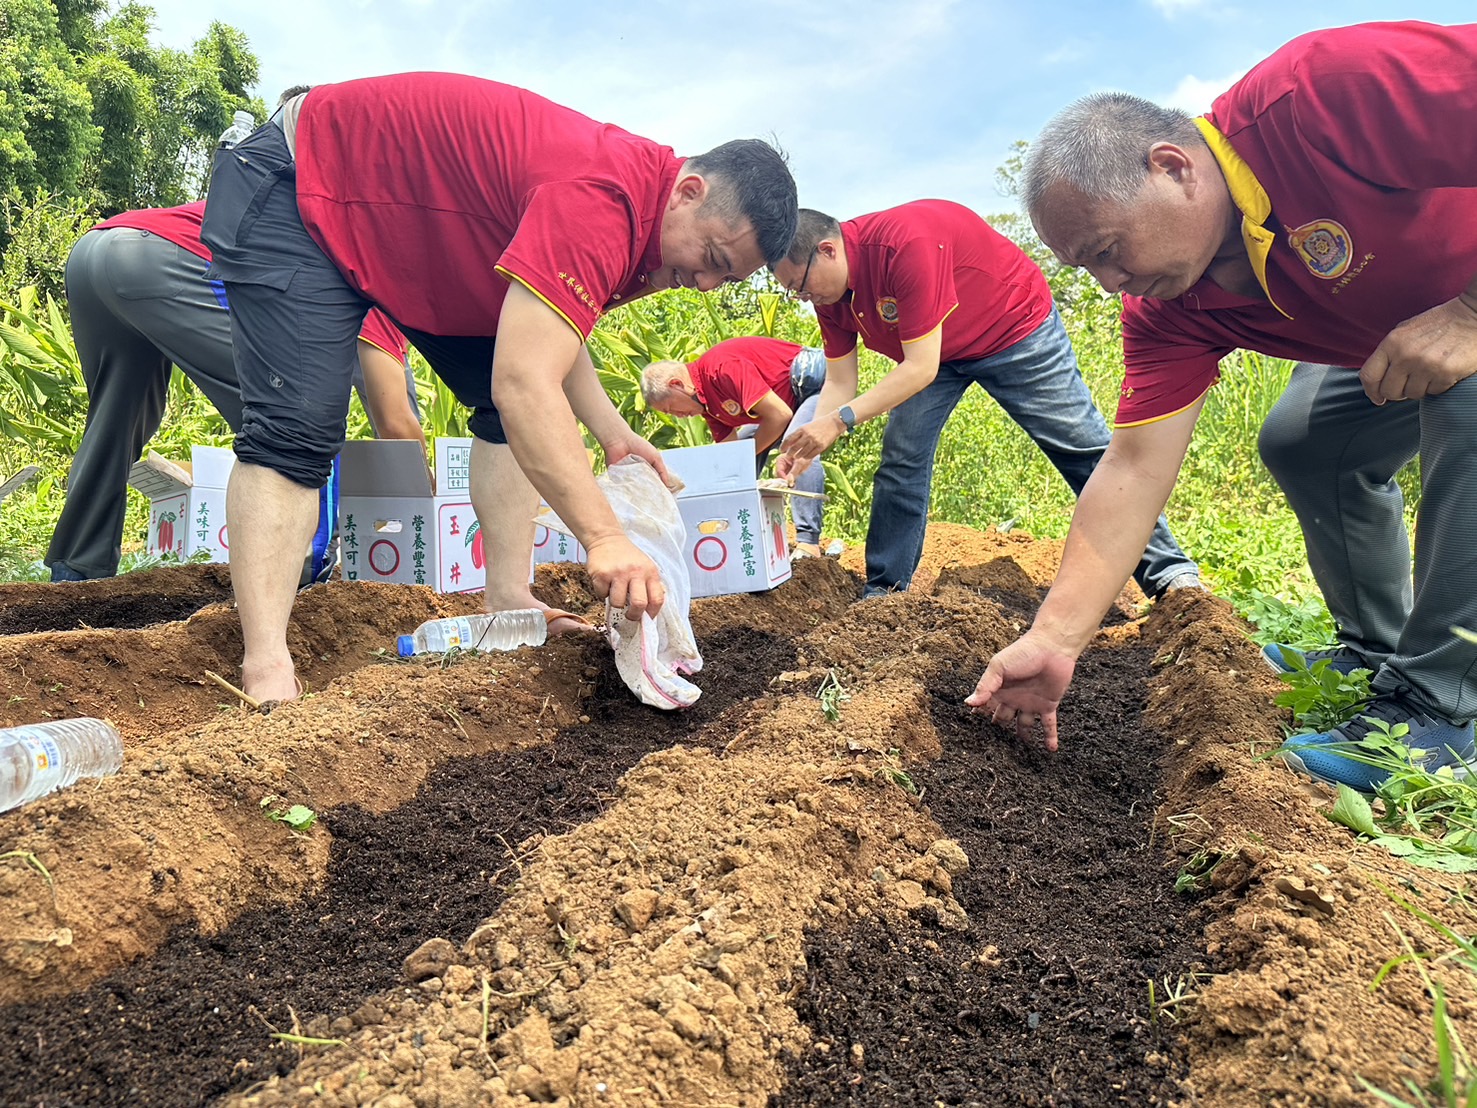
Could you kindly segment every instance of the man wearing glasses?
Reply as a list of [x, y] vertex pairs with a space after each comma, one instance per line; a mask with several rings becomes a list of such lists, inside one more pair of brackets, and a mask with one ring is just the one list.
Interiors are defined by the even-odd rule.
[[[942, 200], [920, 200], [841, 223], [821, 212], [801, 208], [798, 232], [787, 257], [772, 268], [776, 277], [792, 296], [815, 304], [828, 361], [826, 382], [818, 401], [819, 418], [787, 435], [775, 472], [788, 479], [860, 423], [891, 411], [875, 481], [866, 544], [867, 596], [906, 588], [921, 558], [934, 457], [943, 426], [971, 383], [979, 384], [1036, 442], [1075, 492], [1079, 494], [1110, 440], [1108, 429], [1085, 384], [1044, 276], [1024, 252], [966, 207]], [[1133, 576], [1148, 596], [1157, 597], [1173, 587], [1201, 587], [1197, 567], [1176, 544], [1162, 515]], [[899, 364], [863, 394], [857, 396], [859, 339]]]

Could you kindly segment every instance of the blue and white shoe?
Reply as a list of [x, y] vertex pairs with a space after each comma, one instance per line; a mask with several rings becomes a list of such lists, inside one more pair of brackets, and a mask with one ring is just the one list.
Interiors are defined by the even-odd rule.
[[1273, 643], [1263, 647], [1261, 654], [1265, 663], [1278, 673], [1292, 672], [1297, 666], [1293, 659], [1301, 659], [1309, 670], [1319, 661], [1327, 661], [1332, 669], [1347, 675], [1357, 668], [1372, 671], [1378, 667], [1373, 666], [1358, 652], [1346, 646], [1307, 651], [1301, 651], [1289, 646]]
[[1329, 732], [1291, 736], [1277, 752], [1292, 769], [1315, 780], [1331, 784], [1344, 784], [1360, 792], [1372, 794], [1389, 778], [1389, 769], [1370, 762], [1390, 759], [1389, 743], [1379, 741], [1378, 735], [1403, 723], [1409, 729], [1394, 740], [1406, 748], [1411, 766], [1432, 775], [1445, 766], [1451, 768], [1454, 779], [1465, 779], [1477, 765], [1477, 751], [1473, 723], [1456, 724], [1431, 716], [1400, 695], [1391, 693], [1375, 697], [1358, 717]]

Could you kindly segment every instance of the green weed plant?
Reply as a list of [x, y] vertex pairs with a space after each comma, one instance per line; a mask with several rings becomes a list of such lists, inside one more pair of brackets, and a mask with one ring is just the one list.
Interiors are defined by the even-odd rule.
[[1361, 668], [1344, 675], [1326, 659], [1316, 660], [1310, 668], [1304, 657], [1294, 652], [1283, 655], [1292, 669], [1279, 675], [1279, 679], [1289, 687], [1276, 696], [1275, 702], [1278, 706], [1290, 709], [1296, 722], [1295, 732], [1319, 733], [1328, 731], [1354, 718], [1370, 698], [1370, 670]]
[[1401, 965], [1410, 964], [1417, 970], [1433, 1003], [1432, 1035], [1436, 1056], [1436, 1075], [1424, 1087], [1408, 1079], [1404, 1081], [1406, 1097], [1376, 1087], [1360, 1076], [1360, 1085], [1384, 1104], [1396, 1108], [1477, 1108], [1477, 1067], [1450, 1012], [1445, 989], [1427, 967], [1427, 962], [1439, 962], [1477, 980], [1477, 939], [1460, 934], [1404, 896], [1382, 886], [1384, 892], [1407, 912], [1423, 922], [1450, 944], [1448, 952], [1438, 957], [1415, 949], [1408, 934], [1390, 918], [1390, 923], [1400, 937], [1404, 952], [1386, 962], [1371, 982], [1370, 991], [1378, 989], [1390, 972]]

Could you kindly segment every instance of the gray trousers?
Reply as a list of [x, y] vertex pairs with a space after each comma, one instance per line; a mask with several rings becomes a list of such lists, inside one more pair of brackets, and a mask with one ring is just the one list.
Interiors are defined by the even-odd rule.
[[[70, 471], [65, 502], [45, 558], [57, 577], [98, 578], [116, 574], [120, 558], [128, 472], [163, 419], [172, 364], [196, 384], [233, 430], [241, 427], [242, 401], [232, 354], [230, 317], [224, 287], [203, 277], [207, 264], [202, 258], [150, 232], [127, 228], [91, 230], [72, 249], [64, 276], [73, 334], [90, 402], [84, 432]], [[413, 378], [407, 368], [407, 387], [414, 398]]]
[[[1366, 398], [1356, 370], [1303, 363], [1295, 368], [1289, 386], [1266, 419], [1259, 438], [1261, 457], [1283, 490], [1301, 525], [1311, 568], [1339, 630], [1339, 638], [1379, 666], [1373, 685], [1380, 692], [1400, 691], [1437, 716], [1462, 724], [1477, 716], [1477, 646], [1452, 635], [1452, 625], [1477, 630], [1477, 377], [1470, 377], [1439, 396], [1376, 406]], [[1421, 461], [1421, 502], [1418, 509], [1413, 582], [1409, 539], [1403, 517], [1403, 497], [1394, 475], [1418, 455]]]

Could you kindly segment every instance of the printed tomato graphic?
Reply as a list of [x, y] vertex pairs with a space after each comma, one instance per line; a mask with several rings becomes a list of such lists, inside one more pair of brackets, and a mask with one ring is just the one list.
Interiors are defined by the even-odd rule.
[[160, 513], [158, 525], [159, 546], [161, 551], [168, 551], [174, 548], [174, 523], [176, 519], [175, 513]]
[[483, 569], [485, 563], [484, 550], [484, 541], [480, 521], [475, 521], [467, 530], [463, 543], [470, 548], [470, 554], [474, 567], [479, 570]]

